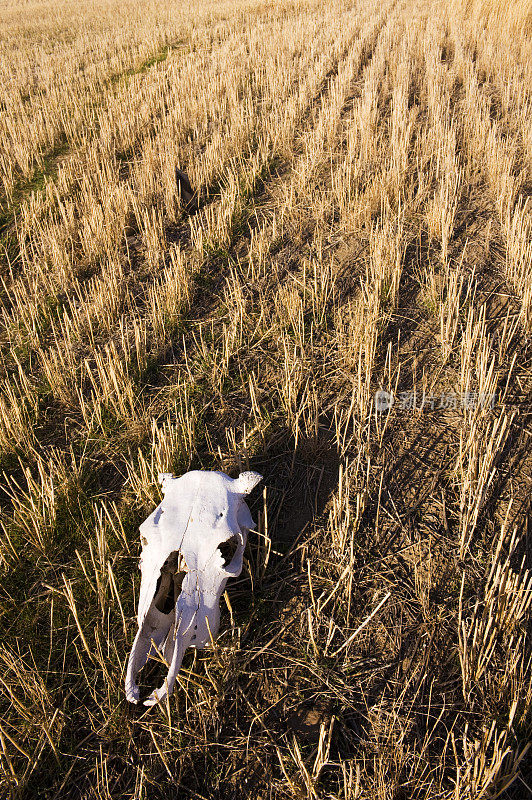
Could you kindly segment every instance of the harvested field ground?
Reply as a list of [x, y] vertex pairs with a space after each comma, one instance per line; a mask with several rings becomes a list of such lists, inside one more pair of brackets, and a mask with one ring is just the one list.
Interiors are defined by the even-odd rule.
[[[0, 519], [0, 799], [107, 800], [326, 798], [345, 800], [532, 798], [532, 527], [532, 5], [518, 0], [509, 9], [493, 0], [234, 0], [175, 2], [7, 0], [0, 9], [0, 413], [1, 508]], [[242, 576], [228, 585], [216, 650], [188, 653], [171, 701], [150, 710], [126, 703], [122, 681], [137, 625], [139, 525], [159, 500], [158, 473], [191, 469], [258, 470], [265, 479], [249, 500], [259, 531], [251, 535]], [[185, 170], [198, 195], [188, 208], [182, 203], [175, 168]], [[165, 669], [156, 663], [145, 670], [144, 683], [153, 687]]]

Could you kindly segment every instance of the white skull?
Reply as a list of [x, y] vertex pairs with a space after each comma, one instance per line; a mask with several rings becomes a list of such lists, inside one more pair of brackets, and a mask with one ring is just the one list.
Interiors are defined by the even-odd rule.
[[200, 649], [210, 644], [219, 631], [219, 604], [228, 578], [238, 576], [241, 571], [248, 530], [255, 526], [244, 498], [263, 478], [255, 472], [243, 472], [236, 480], [220, 472], [192, 471], [178, 478], [168, 474], [159, 475], [165, 498], [140, 527], [143, 548], [140, 561], [141, 581], [138, 615], [138, 629], [129, 659], [125, 685], [127, 699], [136, 704], [140, 698], [136, 681], [137, 675], [150, 656], [161, 650], [169, 667], [165, 683], [150, 695], [143, 705], [152, 706], [172, 692], [185, 650], [190, 646]]

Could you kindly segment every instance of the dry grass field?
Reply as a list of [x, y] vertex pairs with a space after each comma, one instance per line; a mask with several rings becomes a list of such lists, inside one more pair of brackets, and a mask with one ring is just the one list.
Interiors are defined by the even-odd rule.
[[[128, 800], [270, 798], [369, 800], [532, 798], [532, 199], [532, 6], [529, 0], [505, 4], [490, 0], [179, 0], [6, 0], [0, 8], [0, 465], [0, 800]], [[251, 535], [242, 576], [228, 587], [216, 649], [188, 652], [172, 699], [152, 710], [127, 704], [123, 689], [140, 585], [138, 527], [159, 499], [158, 472], [192, 469], [257, 470], [265, 479], [249, 500], [259, 530]], [[198, 193], [192, 208], [182, 203], [175, 168], [185, 170]], [[153, 663], [143, 681], [153, 687], [165, 666]], [[394, 403], [376, 403], [377, 391], [390, 392]]]

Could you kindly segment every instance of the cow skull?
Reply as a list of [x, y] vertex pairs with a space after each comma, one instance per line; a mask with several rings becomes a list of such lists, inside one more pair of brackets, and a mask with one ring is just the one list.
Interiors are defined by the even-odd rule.
[[163, 685], [152, 693], [143, 704], [150, 707], [172, 693], [185, 651], [189, 646], [201, 649], [213, 642], [219, 627], [219, 603], [228, 578], [238, 576], [241, 571], [248, 530], [255, 526], [244, 498], [263, 478], [255, 472], [243, 472], [235, 480], [220, 472], [193, 471], [177, 478], [169, 474], [158, 475], [163, 488], [164, 499], [140, 527], [142, 550], [140, 563], [141, 583], [138, 610], [138, 629], [129, 659], [125, 684], [126, 698], [133, 703], [139, 702], [139, 689], [136, 683], [137, 675], [150, 656], [161, 653], [169, 667], [167, 677]]

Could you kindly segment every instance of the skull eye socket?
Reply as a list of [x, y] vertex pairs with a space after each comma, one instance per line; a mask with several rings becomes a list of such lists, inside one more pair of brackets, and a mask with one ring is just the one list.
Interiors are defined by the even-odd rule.
[[225, 567], [232, 561], [237, 550], [239, 545], [239, 541], [237, 537], [234, 536], [229, 539], [223, 542], [218, 545], [218, 549], [221, 554], [223, 562], [223, 566]]
[[177, 551], [173, 551], [168, 557], [162, 567], [157, 583], [153, 601], [156, 609], [164, 614], [169, 614], [173, 610], [178, 597], [181, 591], [183, 580], [188, 570], [181, 554]]

